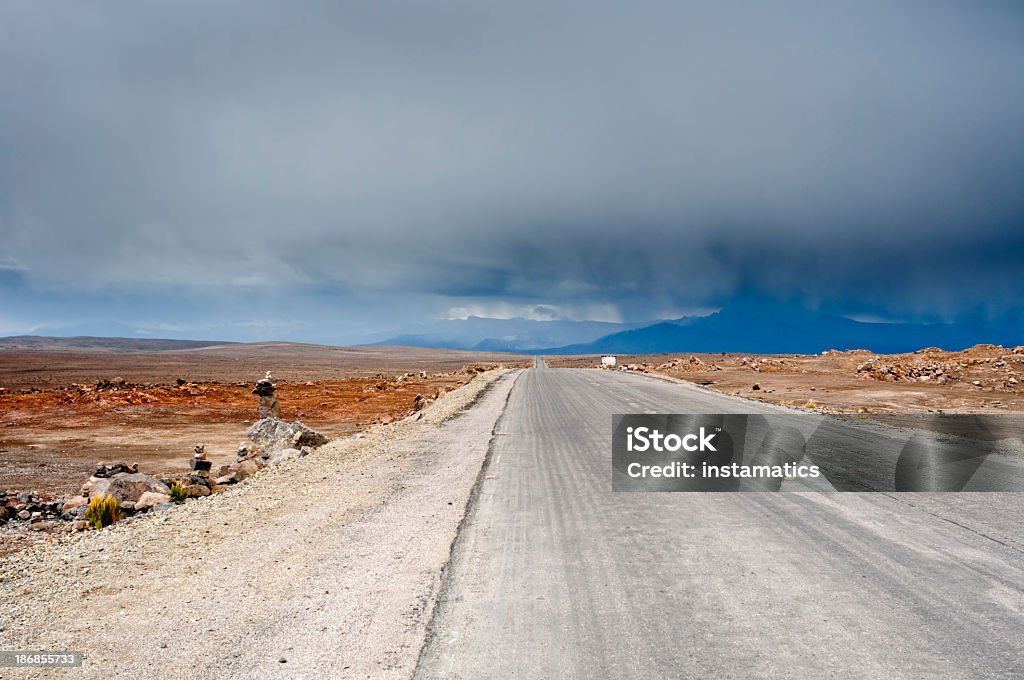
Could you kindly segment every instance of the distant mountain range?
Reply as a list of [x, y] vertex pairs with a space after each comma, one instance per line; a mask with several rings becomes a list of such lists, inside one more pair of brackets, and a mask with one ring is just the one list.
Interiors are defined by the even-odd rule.
[[18, 349], [23, 350], [83, 350], [106, 351], [154, 351], [195, 349], [205, 347], [233, 344], [228, 342], [138, 338], [99, 337], [87, 336], [65, 337], [33, 336], [11, 336], [9, 337], [0, 337], [0, 350]]
[[815, 353], [831, 349], [866, 349], [880, 353], [908, 352], [932, 346], [956, 350], [982, 343], [1012, 346], [1024, 343], [1024, 332], [1019, 323], [977, 324], [870, 323], [813, 311], [796, 305], [771, 301], [745, 301], [736, 303], [708, 316], [688, 317], [649, 324], [626, 324], [586, 321], [539, 321], [521, 318], [497, 319], [474, 317], [439, 322], [423, 332], [395, 336], [374, 344], [516, 352], [539, 354], [631, 354], [689, 352]]
[[630, 354], [686, 352], [817, 353], [830, 349], [866, 349], [879, 353], [902, 353], [933, 346], [948, 350], [957, 350], [983, 343], [1013, 346], [1024, 344], [1024, 329], [1005, 325], [995, 327], [967, 324], [868, 323], [811, 311], [796, 306], [743, 304], [727, 308], [705, 317], [690, 317], [610, 334], [597, 340], [534, 351], [549, 354]]
[[534, 320], [522, 318], [501, 319], [472, 317], [442, 321], [415, 333], [409, 333], [391, 337], [371, 344], [493, 351], [516, 352], [532, 349], [590, 342], [615, 333], [639, 327], [644, 324], [624, 324], [609, 322], [557, 320]]
[[[409, 333], [370, 343], [375, 346], [389, 345], [538, 354], [634, 354], [686, 352], [817, 353], [830, 349], [866, 349], [880, 353], [908, 352], [927, 347], [957, 350], [983, 343], [998, 344], [1010, 347], [1024, 344], [1024, 330], [1020, 319], [994, 323], [924, 324], [900, 323], [869, 323], [780, 303], [750, 301], [732, 305], [708, 316], [683, 318], [649, 324], [625, 324], [593, 321], [469, 318], [438, 322]], [[0, 339], [0, 349], [135, 351], [179, 350], [231, 344], [226, 342], [139, 338], [14, 336]]]

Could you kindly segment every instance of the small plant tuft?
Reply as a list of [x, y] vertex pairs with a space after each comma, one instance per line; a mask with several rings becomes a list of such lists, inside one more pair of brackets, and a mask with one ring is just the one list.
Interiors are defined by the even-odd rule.
[[813, 409], [817, 408], [817, 404], [812, 400], [808, 400], [804, 405], [803, 408], [808, 409]]
[[181, 504], [189, 497], [188, 493], [180, 482], [176, 482], [170, 486], [169, 496], [171, 501], [176, 504]]
[[85, 518], [88, 523], [95, 529], [101, 529], [107, 526], [117, 523], [122, 517], [120, 505], [119, 501], [114, 497], [107, 495], [99, 495], [90, 499], [86, 509]]

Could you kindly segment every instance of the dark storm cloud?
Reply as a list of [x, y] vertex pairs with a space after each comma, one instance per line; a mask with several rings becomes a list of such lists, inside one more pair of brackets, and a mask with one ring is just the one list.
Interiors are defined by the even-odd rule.
[[266, 295], [317, 308], [331, 289], [336, 310], [364, 315], [431, 314], [449, 307], [550, 303], [563, 310], [610, 304], [627, 318], [726, 302], [740, 293], [776, 295], [851, 312], [946, 316], [984, 308], [1000, 315], [1015, 307], [1024, 278], [1024, 86], [1024, 13], [1016, 3], [919, 2], [815, 3], [314, 3], [43, 3], [5, 2], [0, 19], [0, 257], [25, 285], [52, 294], [191, 296], [209, 312]]

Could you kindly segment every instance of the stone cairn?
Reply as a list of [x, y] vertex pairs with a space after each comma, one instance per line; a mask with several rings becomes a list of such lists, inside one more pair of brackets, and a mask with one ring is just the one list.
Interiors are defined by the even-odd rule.
[[212, 467], [212, 461], [208, 460], [205, 451], [205, 447], [202, 443], [194, 447], [194, 453], [190, 463], [190, 467], [193, 472], [203, 476], [207, 476]]
[[[225, 486], [241, 482], [267, 467], [305, 456], [328, 441], [327, 437], [298, 422], [282, 421], [271, 373], [267, 372], [265, 377], [257, 382], [253, 391], [259, 398], [259, 420], [245, 432], [252, 443], [240, 442], [237, 452], [237, 460], [234, 465], [222, 465], [215, 471], [202, 443], [195, 446], [189, 462], [190, 471], [184, 475], [149, 476], [138, 472], [138, 465], [124, 462], [100, 462], [78, 495], [65, 500], [45, 501], [30, 493], [0, 491], [0, 526], [13, 522], [25, 522], [31, 530], [47, 531], [56, 528], [62, 520], [69, 531], [85, 531], [89, 526], [84, 518], [90, 498], [101, 495], [109, 495], [118, 501], [122, 514], [128, 516], [144, 512], [167, 510], [174, 507], [170, 500], [170, 487], [179, 483], [188, 497], [207, 496]], [[413, 407], [421, 410], [429, 400], [418, 394]], [[118, 386], [122, 380], [116, 379], [109, 383]]]
[[272, 382], [271, 373], [268, 371], [263, 379], [259, 380], [254, 388], [253, 393], [259, 396], [258, 415], [260, 419], [271, 417], [272, 418], [280, 418], [281, 411], [279, 403], [274, 394], [277, 386]]

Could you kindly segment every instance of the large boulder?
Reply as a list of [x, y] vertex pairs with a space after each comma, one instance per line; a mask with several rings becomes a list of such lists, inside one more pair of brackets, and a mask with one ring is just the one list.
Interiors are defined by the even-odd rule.
[[164, 494], [169, 494], [170, 489], [165, 484], [153, 477], [140, 473], [120, 473], [108, 478], [102, 478], [94, 479], [89, 485], [88, 494], [90, 498], [100, 495], [110, 495], [122, 503], [136, 503], [144, 493], [149, 492]]
[[270, 417], [256, 421], [246, 432], [250, 440], [264, 451], [265, 456], [271, 456], [277, 451], [285, 449], [300, 449], [305, 446], [312, 448], [320, 446], [328, 441], [327, 437], [297, 421], [292, 422]]

